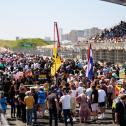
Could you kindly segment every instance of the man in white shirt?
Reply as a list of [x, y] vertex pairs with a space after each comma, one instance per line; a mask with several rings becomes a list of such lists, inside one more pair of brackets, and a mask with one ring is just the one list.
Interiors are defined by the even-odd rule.
[[79, 87], [77, 89], [77, 94], [78, 96], [83, 93], [83, 83], [81, 82], [79, 82]]
[[99, 85], [98, 88], [98, 101], [101, 114], [101, 115], [97, 118], [102, 119], [104, 118], [105, 108], [106, 92], [102, 89], [102, 85]]
[[71, 114], [70, 110], [71, 112], [71, 103], [70, 105], [71, 101], [71, 97], [68, 93], [67, 95], [66, 89], [63, 89], [63, 95], [60, 99], [60, 101], [62, 104], [62, 106], [64, 117], [65, 126], [67, 126], [67, 116], [70, 120], [71, 126], [73, 126], [73, 122]]

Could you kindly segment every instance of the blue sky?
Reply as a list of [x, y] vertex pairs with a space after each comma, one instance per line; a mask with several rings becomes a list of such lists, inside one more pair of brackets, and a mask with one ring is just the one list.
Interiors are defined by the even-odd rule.
[[68, 33], [70, 30], [75, 29], [82, 30], [88, 28], [95, 27], [104, 28], [108, 27], [108, 28], [117, 24], [122, 20], [126, 21], [126, 6], [123, 6], [105, 2], [98, 0], [0, 0], [0, 39], [15, 39], [16, 36], [23, 37], [23, 38], [30, 37], [38, 37], [43, 38], [47, 36], [53, 36], [53, 22], [57, 20], [59, 27], [63, 28], [64, 33]]

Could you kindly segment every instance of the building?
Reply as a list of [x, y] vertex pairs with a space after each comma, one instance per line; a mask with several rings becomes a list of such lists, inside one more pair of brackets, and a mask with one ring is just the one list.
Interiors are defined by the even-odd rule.
[[97, 28], [98, 27], [94, 27], [90, 29], [85, 29], [84, 32], [84, 36], [82, 37], [86, 38], [89, 38], [96, 35], [101, 33], [102, 30]]
[[46, 41], [50, 41], [52, 39], [49, 37], [45, 37], [44, 40]]
[[72, 30], [67, 34], [63, 34], [62, 37], [62, 42], [64, 40], [68, 40], [74, 43], [75, 43], [81, 40], [84, 40], [96, 35], [97, 34], [101, 33], [102, 30], [97, 28], [98, 27], [93, 27], [93, 28], [81, 30]]
[[[93, 56], [94, 62], [99, 61], [109, 62], [114, 63], [125, 63], [126, 61], [126, 40], [123, 40], [123, 41], [116, 43], [107, 41], [102, 43], [101, 42], [97, 43], [91, 43], [93, 52]], [[87, 53], [86, 54], [89, 44], [90, 43], [86, 44], [80, 46], [82, 50], [79, 51], [82, 51], [82, 59], [85, 60]]]
[[63, 30], [62, 28], [59, 28], [59, 34], [60, 40], [62, 40]]
[[68, 40], [69, 40], [68, 35], [69, 34], [62, 34], [61, 37], [61, 41]]

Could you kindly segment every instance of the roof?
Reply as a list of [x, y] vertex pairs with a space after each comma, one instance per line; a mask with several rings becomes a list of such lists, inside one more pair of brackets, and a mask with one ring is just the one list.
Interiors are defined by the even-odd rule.
[[125, 6], [126, 6], [126, 0], [101, 0], [104, 1], [109, 2], [122, 5]]

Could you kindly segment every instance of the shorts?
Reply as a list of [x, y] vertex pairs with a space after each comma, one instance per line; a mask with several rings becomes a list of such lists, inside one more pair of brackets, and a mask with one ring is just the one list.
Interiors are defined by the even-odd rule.
[[101, 102], [97, 104], [100, 106], [98, 107], [105, 107], [105, 102]]
[[98, 112], [99, 108], [98, 110], [98, 103], [93, 103], [92, 105], [91, 103], [91, 108], [93, 112]]

